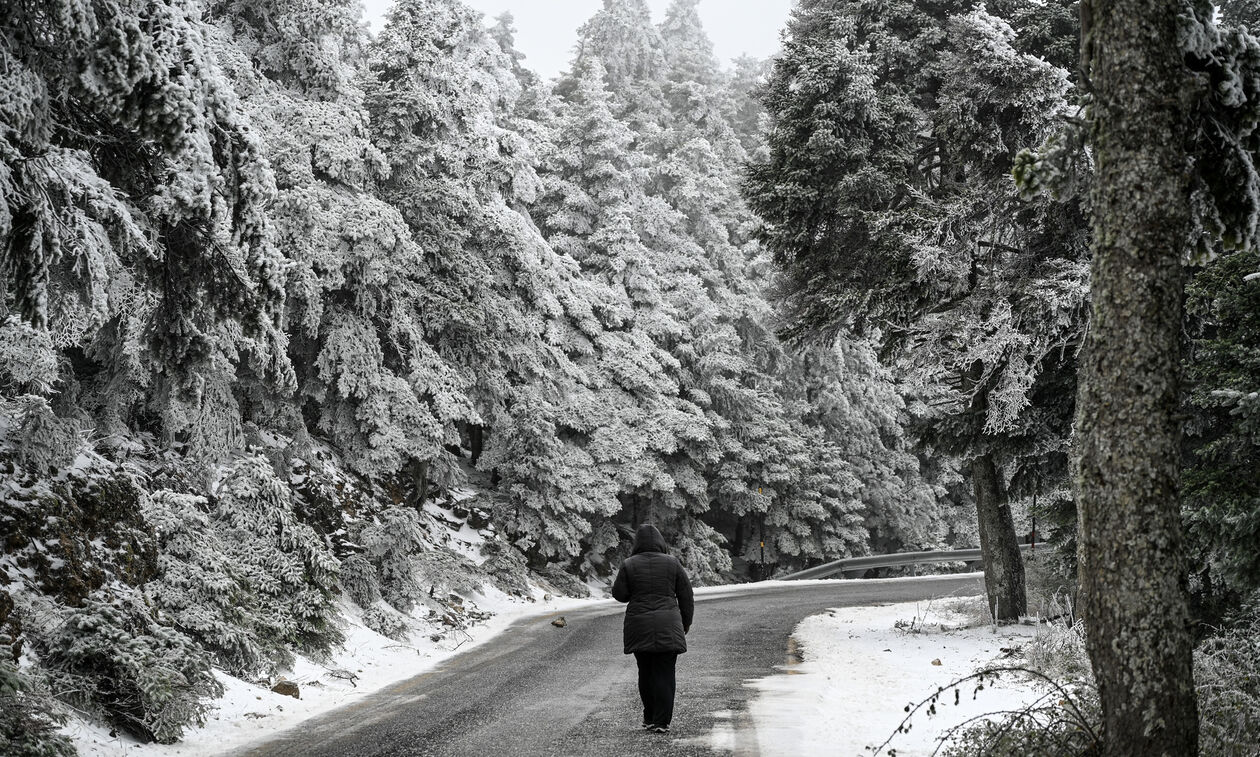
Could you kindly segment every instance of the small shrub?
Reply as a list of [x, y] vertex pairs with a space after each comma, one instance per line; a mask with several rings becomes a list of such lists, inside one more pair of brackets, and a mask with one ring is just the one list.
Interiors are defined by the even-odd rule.
[[[952, 732], [944, 754], [950, 757], [1015, 757], [1038, 754], [1096, 755], [1101, 708], [1086, 648], [1084, 622], [1079, 621], [1051, 624], [1024, 648], [1029, 671], [1051, 687], [1049, 693], [1031, 707], [1012, 712], [1001, 712]], [[1200, 754], [1206, 757], [1253, 757], [1260, 742], [1260, 602], [1245, 610], [1227, 629], [1205, 640], [1195, 649], [1194, 665], [1199, 714]]]
[[380, 587], [374, 566], [360, 554], [354, 554], [347, 557], [342, 561], [339, 579], [343, 592], [362, 608], [371, 608], [381, 597]]
[[46, 476], [59, 468], [69, 465], [75, 458], [82, 444], [82, 432], [77, 420], [58, 418], [45, 398], [25, 394], [11, 401], [0, 398], [0, 412], [16, 420], [18, 429], [15, 440], [15, 458], [20, 465], [30, 471]]
[[423, 550], [423, 536], [416, 511], [407, 508], [391, 507], [380, 513], [374, 522], [365, 526], [360, 533], [359, 541], [364, 550], [364, 556], [376, 569], [381, 597], [400, 612], [409, 613], [425, 599], [426, 591], [419, 583], [416, 573], [416, 561]]
[[993, 624], [995, 620], [984, 595], [962, 597], [952, 601], [946, 605], [949, 610], [963, 618], [963, 626], [968, 628], [984, 626]]
[[241, 459], [222, 480], [211, 519], [232, 568], [233, 576], [243, 588], [257, 598], [256, 612], [251, 615], [261, 637], [311, 653], [323, 653], [343, 640], [337, 628], [337, 614], [333, 597], [338, 587], [339, 563], [315, 530], [296, 519], [289, 486], [276, 476], [267, 458], [258, 456]]
[[433, 549], [422, 552], [416, 556], [417, 578], [423, 586], [428, 586], [430, 594], [442, 596], [452, 593], [467, 595], [477, 591], [482, 583], [480, 569], [469, 560], [446, 549]]
[[407, 638], [412, 630], [412, 626], [402, 614], [382, 603], [378, 603], [364, 611], [362, 618], [364, 625], [371, 630], [383, 636], [397, 640], [403, 640]]
[[[896, 733], [908, 732], [916, 715], [934, 716], [939, 708], [957, 704], [964, 693], [978, 692], [1004, 677], [1033, 678], [1044, 691], [1041, 696], [1018, 709], [997, 711], [969, 719], [944, 731], [939, 752], [947, 757], [1026, 757], [1030, 755], [1096, 755], [1100, 748], [1097, 701], [1092, 688], [1068, 688], [1031, 668], [1019, 667], [987, 668], [952, 683], [913, 707], [907, 707], [908, 714]], [[895, 735], [874, 751], [879, 754]]]
[[1036, 637], [1024, 648], [1028, 666], [1062, 685], [1073, 687], [1094, 688], [1092, 668], [1086, 649], [1084, 621], [1078, 620], [1073, 623], [1053, 623], [1042, 627]]
[[258, 636], [273, 629], [260, 628], [254, 617], [259, 598], [234, 575], [234, 566], [206, 511], [208, 502], [202, 497], [163, 490], [153, 494], [144, 505], [143, 513], [155, 532], [161, 546], [158, 577], [143, 587], [146, 597], [178, 629], [196, 639], [216, 656], [217, 661], [233, 674], [246, 675], [258, 672], [269, 661], [277, 666], [288, 661], [275, 642]]
[[499, 541], [487, 541], [481, 547], [481, 554], [487, 558], [480, 567], [483, 572], [500, 591], [513, 596], [526, 597], [531, 593], [528, 581], [529, 570], [525, 556], [512, 546]]
[[8, 659], [0, 659], [0, 753], [8, 757], [73, 757], [75, 750], [67, 738], [56, 731], [62, 720], [54, 711], [54, 705], [45, 693], [36, 689], [26, 677]]
[[166, 491], [155, 492], [142, 509], [161, 543], [160, 575], [145, 587], [146, 596], [169, 616], [173, 624], [205, 645], [225, 668], [238, 675], [272, 672], [291, 663], [290, 647], [320, 655], [341, 640], [332, 597], [337, 588], [338, 564], [323, 540], [310, 528], [296, 519], [288, 487], [276, 477], [265, 457], [251, 457], [240, 461], [225, 475], [213, 510], [205, 498]]
[[174, 744], [187, 726], [204, 723], [210, 700], [224, 693], [204, 652], [186, 635], [152, 620], [139, 597], [131, 593], [114, 599], [97, 592], [79, 608], [46, 611], [53, 616], [40, 619], [45, 632], [33, 635], [34, 645], [60, 696], [103, 717], [106, 721], [144, 740]]
[[1200, 750], [1203, 757], [1251, 757], [1260, 743], [1260, 604], [1234, 622], [1229, 629], [1204, 641], [1195, 651], [1195, 675], [1200, 717]]
[[996, 711], [968, 721], [945, 732], [941, 753], [949, 757], [1020, 757], [1045, 754], [1088, 755], [1098, 754], [1101, 711], [1088, 657], [1086, 653], [1083, 622], [1062, 621], [1043, 626], [1034, 640], [1023, 647], [1026, 666], [988, 668], [952, 684], [918, 705], [910, 714], [935, 714], [937, 704], [948, 704], [948, 698], [956, 702], [959, 695], [982, 689], [999, 678], [1012, 677], [1030, 679], [1043, 692], [1039, 698], [1017, 709]]
[[561, 565], [550, 565], [538, 574], [555, 588], [558, 592], [566, 596], [582, 598], [590, 596], [590, 589], [581, 579], [565, 570]]
[[998, 713], [995, 718], [977, 721], [957, 731], [940, 753], [947, 757], [1028, 757], [1032, 755], [1073, 755], [1081, 757], [1100, 754], [1098, 738], [1074, 721], [1075, 715], [1056, 703], [1051, 703], [1042, 708], [1026, 712]]
[[1042, 618], [1060, 619], [1067, 613], [1070, 617], [1073, 598], [1076, 592], [1076, 580], [1064, 558], [1053, 548], [1047, 547], [1043, 550], [1039, 547], [1035, 557], [1025, 556], [1025, 583], [1029, 614]]

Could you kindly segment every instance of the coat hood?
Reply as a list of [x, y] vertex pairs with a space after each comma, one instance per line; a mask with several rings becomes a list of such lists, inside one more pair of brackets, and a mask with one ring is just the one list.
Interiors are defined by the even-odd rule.
[[632, 554], [638, 554], [644, 552], [657, 552], [668, 554], [668, 547], [661, 533], [653, 524], [643, 524], [637, 529]]

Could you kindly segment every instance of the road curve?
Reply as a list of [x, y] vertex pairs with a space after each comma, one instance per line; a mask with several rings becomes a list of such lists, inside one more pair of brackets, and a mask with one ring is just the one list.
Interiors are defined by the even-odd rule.
[[638, 701], [633, 657], [621, 655], [622, 605], [611, 603], [564, 613], [569, 625], [561, 629], [549, 624], [561, 612], [522, 619], [491, 641], [447, 661], [427, 673], [389, 687], [357, 703], [320, 716], [238, 754], [253, 757], [451, 757], [615, 755], [619, 757], [714, 754], [707, 737], [720, 714], [735, 726], [734, 755], [756, 757], [757, 748], [746, 704], [754, 693], [743, 682], [773, 674], [785, 661], [788, 636], [800, 620], [831, 607], [872, 605], [982, 592], [981, 578], [967, 577], [916, 580], [872, 581], [853, 580], [795, 586], [771, 585], [734, 594], [698, 595], [695, 622], [688, 640], [691, 651], [679, 658], [677, 703], [672, 733], [663, 736], [640, 731], [641, 709]]

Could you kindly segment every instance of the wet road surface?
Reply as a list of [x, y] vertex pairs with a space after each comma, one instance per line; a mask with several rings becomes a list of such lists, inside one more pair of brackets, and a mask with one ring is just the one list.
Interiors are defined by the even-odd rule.
[[[837, 580], [826, 584], [775, 585], [727, 594], [698, 595], [694, 625], [688, 638], [689, 652], [679, 657], [677, 702], [671, 734], [643, 733], [633, 657], [621, 654], [622, 605], [610, 602], [575, 611], [534, 616], [518, 622], [493, 640], [444, 662], [432, 671], [389, 687], [357, 703], [320, 716], [238, 754], [254, 757], [450, 757], [639, 756], [735, 754], [739, 757], [757, 757], [757, 745], [746, 702], [757, 693], [743, 682], [774, 674], [787, 660], [789, 634], [802, 619], [832, 607], [871, 605], [982, 593], [980, 577], [887, 581]], [[714, 726], [725, 723], [727, 736], [727, 748], [714, 752], [709, 736]], [[549, 622], [563, 614], [569, 625], [556, 629]]]

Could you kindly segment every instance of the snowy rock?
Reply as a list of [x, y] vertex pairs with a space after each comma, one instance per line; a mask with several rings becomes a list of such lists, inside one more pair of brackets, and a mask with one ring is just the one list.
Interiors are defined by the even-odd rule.
[[481, 530], [487, 528], [490, 524], [490, 514], [486, 511], [475, 507], [470, 509], [467, 518], [467, 522], [470, 527], [476, 530]]
[[296, 682], [282, 679], [272, 686], [271, 690], [278, 694], [292, 697], [296, 699], [301, 699], [299, 686]]

